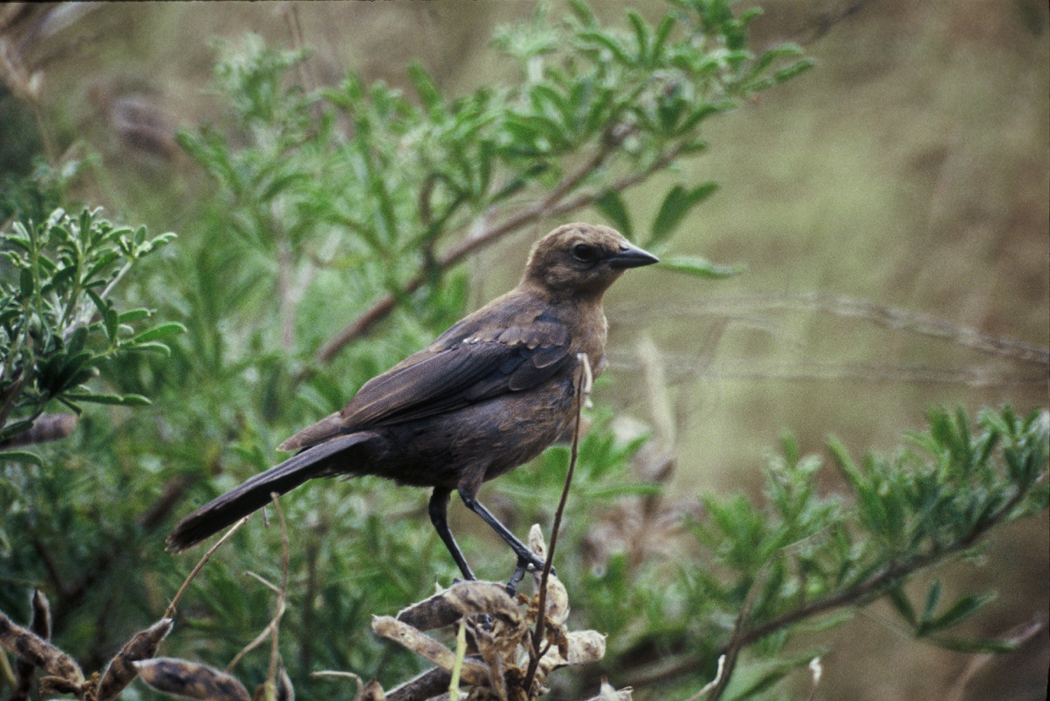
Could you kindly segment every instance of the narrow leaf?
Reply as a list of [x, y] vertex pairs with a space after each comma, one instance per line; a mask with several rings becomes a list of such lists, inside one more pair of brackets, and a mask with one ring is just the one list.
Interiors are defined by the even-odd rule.
[[625, 204], [617, 191], [609, 190], [600, 195], [595, 201], [596, 208], [613, 223], [615, 227], [627, 238], [633, 240], [632, 225]]
[[961, 598], [957, 601], [943, 614], [926, 621], [926, 632], [931, 633], [949, 628], [963, 621], [989, 602], [994, 599], [994, 595], [985, 594], [983, 595], [968, 595]]
[[774, 74], [773, 79], [776, 83], [782, 83], [798, 76], [807, 71], [815, 65], [815, 61], [811, 59], [802, 59], [789, 66], [779, 71]]
[[93, 403], [110, 405], [131, 406], [146, 406], [151, 404], [150, 400], [144, 396], [136, 394], [119, 395], [113, 394], [99, 394], [88, 392], [81, 392], [77, 393], [66, 393], [65, 398], [72, 401]]
[[888, 598], [894, 607], [909, 624], [914, 627], [917, 623], [917, 620], [914, 609], [904, 590], [901, 583], [898, 583], [888, 591]]
[[628, 19], [631, 24], [635, 35], [637, 46], [637, 64], [642, 65], [647, 64], [649, 56], [649, 33], [647, 25], [644, 19], [636, 11], [632, 10], [628, 12]]
[[171, 349], [163, 343], [157, 342], [146, 342], [144, 343], [126, 344], [121, 346], [121, 350], [132, 352], [154, 352], [166, 356], [171, 356]]
[[939, 580], [934, 580], [931, 584], [929, 588], [921, 620], [921, 626], [923, 627], [930, 622], [933, 617], [933, 613], [935, 610], [943, 592], [943, 583]]
[[127, 311], [119, 313], [118, 320], [120, 324], [129, 324], [137, 322], [150, 317], [152, 313], [149, 309], [143, 308], [139, 308]]
[[14, 450], [12, 451], [0, 451], [0, 462], [19, 462], [28, 463], [42, 467], [44, 464], [42, 459], [34, 453], [27, 451], [22, 451]]
[[717, 190], [717, 183], [709, 182], [688, 190], [681, 185], [676, 185], [668, 192], [652, 225], [652, 235], [647, 245], [651, 246], [668, 238], [679, 225], [692, 208], [707, 198]]
[[183, 324], [176, 322], [168, 322], [154, 327], [143, 332], [131, 339], [131, 342], [137, 344], [156, 340], [177, 334], [185, 333], [187, 329]]

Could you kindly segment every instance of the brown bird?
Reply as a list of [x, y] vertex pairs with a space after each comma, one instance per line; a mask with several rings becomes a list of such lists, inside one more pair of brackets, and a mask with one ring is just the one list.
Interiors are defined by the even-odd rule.
[[489, 524], [512, 548], [519, 562], [510, 589], [527, 567], [543, 568], [543, 563], [475, 498], [481, 484], [533, 459], [573, 426], [580, 354], [586, 354], [596, 377], [603, 370], [607, 325], [602, 306], [602, 295], [626, 269], [655, 263], [659, 260], [608, 227], [577, 223], [557, 227], [533, 247], [520, 285], [455, 324], [428, 346], [365, 384], [343, 409], [298, 432], [277, 448], [297, 454], [209, 503], [181, 521], [168, 539], [169, 548], [181, 552], [269, 503], [272, 493], [283, 494], [315, 477], [375, 475], [395, 480], [399, 484], [433, 488], [428, 511], [433, 524], [466, 579], [475, 578], [448, 527], [447, 509], [452, 491], [457, 490], [464, 504]]

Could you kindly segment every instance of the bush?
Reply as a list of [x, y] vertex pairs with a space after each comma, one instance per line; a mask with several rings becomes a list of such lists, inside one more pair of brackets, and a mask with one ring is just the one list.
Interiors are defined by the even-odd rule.
[[[159, 618], [190, 566], [162, 550], [174, 518], [269, 465], [278, 442], [306, 423], [336, 410], [366, 381], [422, 345], [466, 311], [469, 279], [461, 264], [479, 251], [533, 225], [593, 207], [626, 235], [660, 254], [668, 271], [716, 279], [738, 270], [674, 253], [674, 235], [684, 216], [716, 190], [713, 182], [672, 184], [648, 225], [640, 225], [621, 193], [705, 150], [703, 127], [750, 97], [798, 75], [812, 64], [792, 45], [751, 53], [745, 29], [754, 12], [734, 16], [724, 0], [682, 0], [653, 25], [629, 12], [626, 28], [604, 28], [582, 3], [557, 23], [541, 11], [525, 26], [499, 31], [494, 44], [520, 66], [519, 82], [448, 99], [420, 66], [411, 67], [412, 95], [350, 75], [339, 87], [311, 90], [293, 80], [303, 52], [272, 50], [250, 36], [218, 65], [215, 78], [232, 106], [231, 123], [180, 135], [179, 142], [215, 185], [199, 230], [154, 253], [172, 238], [107, 223], [94, 211], [26, 216], [4, 238], [2, 431], [14, 440], [59, 403], [78, 412], [86, 401], [110, 406], [86, 413], [71, 439], [33, 451], [2, 452], [0, 606], [13, 620], [30, 620], [30, 589], [48, 593], [53, 641], [90, 670], [102, 670], [124, 641]], [[580, 444], [575, 489], [556, 558], [575, 611], [573, 622], [609, 634], [607, 657], [597, 671], [619, 684], [643, 681], [684, 697], [718, 675], [708, 697], [756, 697], [821, 651], [788, 647], [802, 628], [834, 624], [856, 607], [887, 596], [915, 636], [952, 649], [999, 650], [1008, 643], [954, 638], [947, 631], [986, 601], [970, 594], [946, 605], [936, 584], [917, 607], [904, 587], [915, 572], [975, 552], [991, 529], [1046, 508], [1047, 416], [986, 411], [977, 418], [934, 409], [928, 433], [912, 437], [912, 450], [857, 464], [832, 442], [842, 494], [818, 490], [819, 461], [801, 456], [790, 438], [769, 465], [765, 499], [708, 496], [702, 515], [667, 527], [658, 458], [646, 450], [646, 437], [625, 439], [614, 430], [609, 409], [598, 407]], [[423, 669], [421, 661], [365, 634], [373, 614], [394, 612], [454, 575], [454, 567], [425, 521], [425, 496], [362, 479], [303, 488], [281, 500], [293, 547], [256, 523], [239, 531], [202, 571], [183, 599], [164, 652], [221, 667], [279, 617], [281, 662], [301, 698], [331, 698], [332, 682], [308, 676], [318, 669], [362, 671], [389, 686]], [[499, 483], [530, 519], [549, 520], [568, 460], [567, 448], [557, 447]], [[235, 675], [253, 685], [275, 678], [275, 660], [255, 653], [241, 659]], [[652, 558], [640, 535], [655, 530], [677, 556]], [[639, 525], [610, 542], [595, 523], [619, 518]], [[510, 560], [481, 563], [481, 577], [505, 579]], [[593, 682], [584, 671], [559, 692], [578, 695]], [[271, 589], [241, 573], [281, 586], [282, 618]], [[46, 671], [79, 685], [67, 664]], [[467, 557], [478, 562], [482, 544], [467, 542]], [[9, 640], [36, 640], [8, 625]]]

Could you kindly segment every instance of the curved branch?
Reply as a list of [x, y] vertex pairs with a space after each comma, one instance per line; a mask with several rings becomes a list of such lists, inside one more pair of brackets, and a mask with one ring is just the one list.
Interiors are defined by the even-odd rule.
[[[516, 231], [545, 217], [561, 215], [589, 206], [602, 194], [611, 190], [619, 192], [643, 181], [663, 169], [680, 156], [685, 149], [685, 144], [680, 144], [670, 149], [648, 167], [618, 180], [611, 185], [598, 191], [582, 193], [571, 199], [563, 199], [584, 181], [587, 176], [601, 166], [612, 152], [612, 147], [604, 146], [583, 166], [565, 179], [540, 203], [511, 216], [505, 220], [458, 244], [435, 262], [437, 270], [444, 271], [470, 255], [487, 247]], [[367, 335], [376, 323], [382, 320], [395, 309], [398, 298], [417, 291], [429, 277], [420, 271], [395, 293], [388, 294], [321, 347], [315, 355], [316, 363], [327, 364], [347, 345]]]

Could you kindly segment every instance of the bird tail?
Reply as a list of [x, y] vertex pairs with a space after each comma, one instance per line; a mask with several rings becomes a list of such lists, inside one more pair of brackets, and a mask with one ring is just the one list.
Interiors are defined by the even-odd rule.
[[270, 502], [274, 493], [282, 495], [313, 478], [354, 473], [353, 466], [364, 461], [343, 455], [344, 451], [376, 438], [376, 433], [358, 432], [314, 446], [257, 475], [200, 508], [179, 522], [167, 539], [168, 549], [182, 552], [266, 505]]

